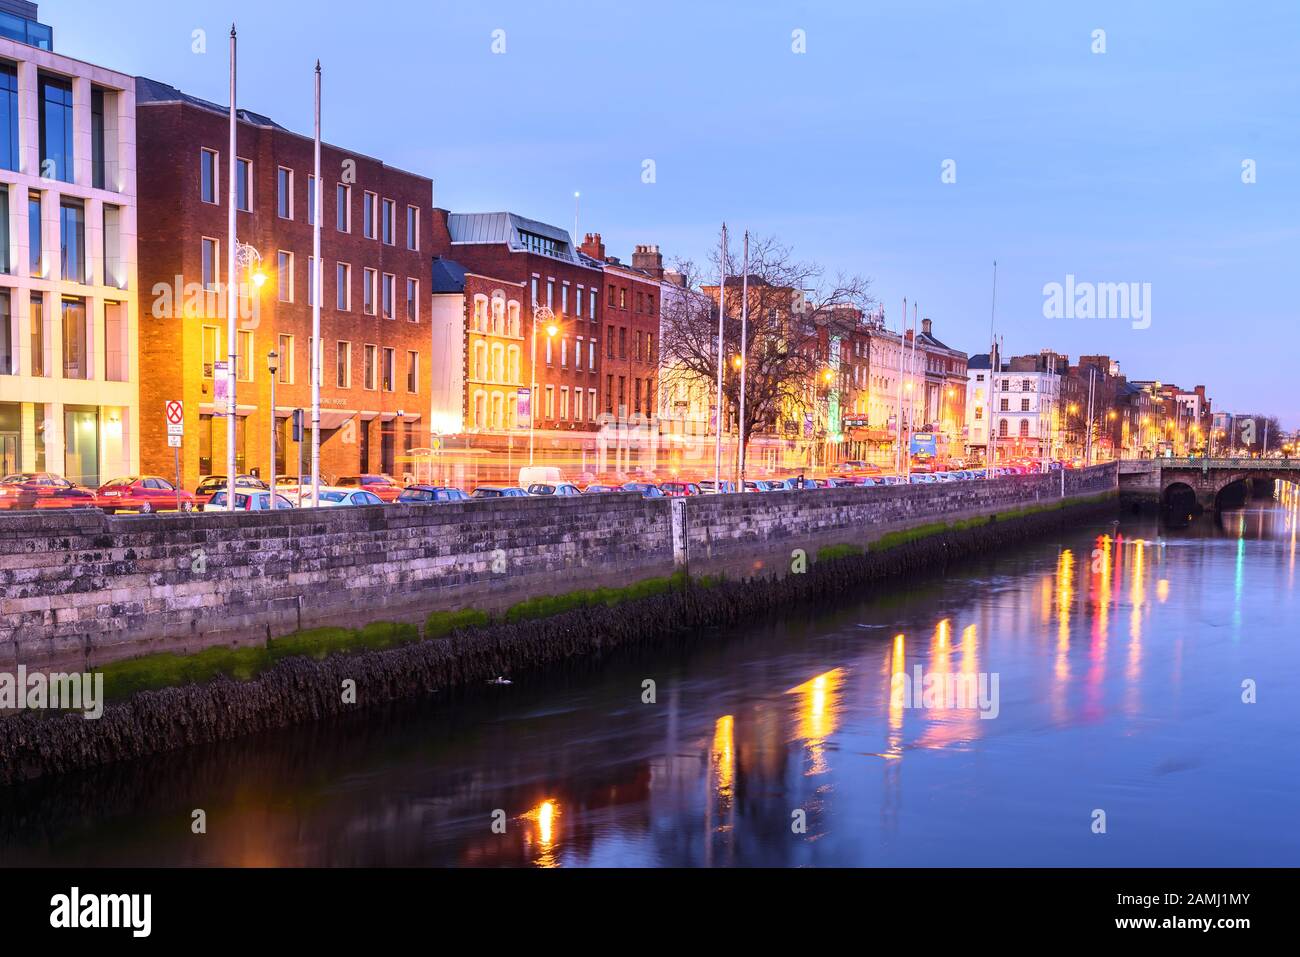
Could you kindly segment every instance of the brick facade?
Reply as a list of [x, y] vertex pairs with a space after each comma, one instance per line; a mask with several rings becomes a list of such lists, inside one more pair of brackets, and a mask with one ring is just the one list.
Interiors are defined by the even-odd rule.
[[[431, 378], [429, 323], [430, 262], [434, 247], [430, 179], [395, 169], [373, 158], [323, 144], [321, 470], [326, 480], [367, 471], [392, 471], [398, 478], [412, 469], [400, 459], [406, 449], [426, 446]], [[151, 81], [142, 81], [137, 110], [141, 220], [150, 224], [140, 244], [142, 386], [141, 468], [170, 476], [173, 466], [161, 412], [165, 399], [185, 400], [185, 439], [181, 452], [183, 485], [191, 489], [202, 474], [226, 472], [224, 418], [213, 417], [215, 390], [212, 363], [227, 353], [224, 291], [202, 295], [205, 237], [216, 242], [216, 275], [222, 281], [226, 275], [228, 119], [223, 110]], [[239, 470], [266, 473], [270, 464], [270, 380], [266, 355], [274, 348], [281, 356], [275, 391], [280, 473], [296, 472], [297, 450], [286, 419], [298, 407], [309, 427], [311, 398], [309, 341], [312, 323], [308, 274], [313, 232], [308, 220], [308, 183], [313, 171], [313, 141], [243, 110], [238, 125], [238, 157], [252, 162], [250, 211], [237, 213], [238, 238], [258, 250], [266, 280], [240, 321], [242, 378], [236, 384], [241, 425]], [[203, 150], [215, 152], [216, 203], [202, 196]], [[303, 472], [310, 471], [310, 435], [303, 435]], [[371, 207], [374, 239], [365, 235], [366, 205]], [[280, 207], [281, 169], [289, 198], [287, 210]], [[345, 298], [339, 300], [340, 264], [345, 264]], [[338, 214], [342, 198], [348, 210], [340, 229]], [[372, 306], [365, 308], [368, 284]]]

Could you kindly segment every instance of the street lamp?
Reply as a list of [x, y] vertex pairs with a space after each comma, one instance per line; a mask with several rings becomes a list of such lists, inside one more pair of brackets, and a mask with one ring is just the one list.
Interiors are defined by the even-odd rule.
[[546, 323], [545, 330], [548, 338], [553, 338], [558, 331], [552, 310], [546, 306], [538, 306], [534, 303], [531, 332], [530, 388], [529, 395], [530, 404], [529, 415], [530, 428], [529, 443], [529, 465], [534, 465], [535, 431], [535, 423], [537, 415], [537, 378], [536, 374], [537, 356], [537, 327], [540, 321]]
[[270, 491], [269, 502], [271, 509], [276, 508], [276, 427], [275, 404], [275, 390], [278, 367], [278, 353], [272, 349], [267, 356], [268, 369], [270, 376], [269, 429], [269, 487]]
[[[255, 247], [234, 238], [230, 259], [234, 267], [228, 277], [227, 309], [228, 313], [228, 357], [226, 374], [227, 408], [227, 510], [233, 511], [235, 507], [236, 466], [235, 459], [235, 441], [237, 406], [236, 390], [238, 357], [236, 292], [235, 273], [241, 269], [247, 271], [254, 290], [259, 290], [267, 279], [261, 268], [261, 256]], [[234, 202], [231, 196], [230, 233], [234, 237]], [[247, 357], [251, 376], [253, 355]], [[255, 309], [257, 300], [250, 295]], [[232, 143], [234, 138], [232, 118]]]

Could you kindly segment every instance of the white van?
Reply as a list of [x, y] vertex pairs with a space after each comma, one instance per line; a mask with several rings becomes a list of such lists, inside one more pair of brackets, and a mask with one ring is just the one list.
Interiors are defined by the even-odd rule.
[[526, 466], [520, 468], [518, 475], [519, 479], [518, 483], [519, 487], [527, 489], [530, 485], [539, 484], [559, 485], [563, 482], [562, 472], [558, 467], [548, 466]]

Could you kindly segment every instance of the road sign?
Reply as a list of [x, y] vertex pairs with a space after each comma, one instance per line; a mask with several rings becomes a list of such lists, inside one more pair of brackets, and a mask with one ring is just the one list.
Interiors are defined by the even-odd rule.
[[165, 405], [165, 416], [169, 438], [182, 436], [184, 432], [184, 423], [183, 402], [176, 400], [168, 400]]
[[168, 447], [180, 448], [182, 444], [182, 436], [178, 434], [168, 434]]

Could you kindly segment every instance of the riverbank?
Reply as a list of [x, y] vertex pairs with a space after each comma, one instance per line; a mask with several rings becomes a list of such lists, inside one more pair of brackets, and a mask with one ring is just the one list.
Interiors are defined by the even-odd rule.
[[1116, 509], [1113, 492], [1045, 503], [948, 523], [931, 523], [856, 547], [823, 550], [820, 558], [793, 548], [788, 569], [743, 579], [699, 580], [682, 574], [648, 595], [609, 602], [596, 595], [535, 610], [565, 609], [540, 617], [510, 614], [474, 627], [460, 627], [441, 637], [407, 641], [391, 647], [314, 657], [303, 655], [282, 658], [246, 681], [219, 672], [207, 682], [137, 692], [124, 701], [109, 703], [98, 720], [86, 720], [78, 714], [26, 712], [0, 719], [0, 783], [11, 783], [291, 726], [398, 700], [480, 683], [625, 646], [663, 642], [675, 636], [699, 642], [713, 629], [731, 627], [798, 607], [858, 597], [895, 579], [1039, 536]]

